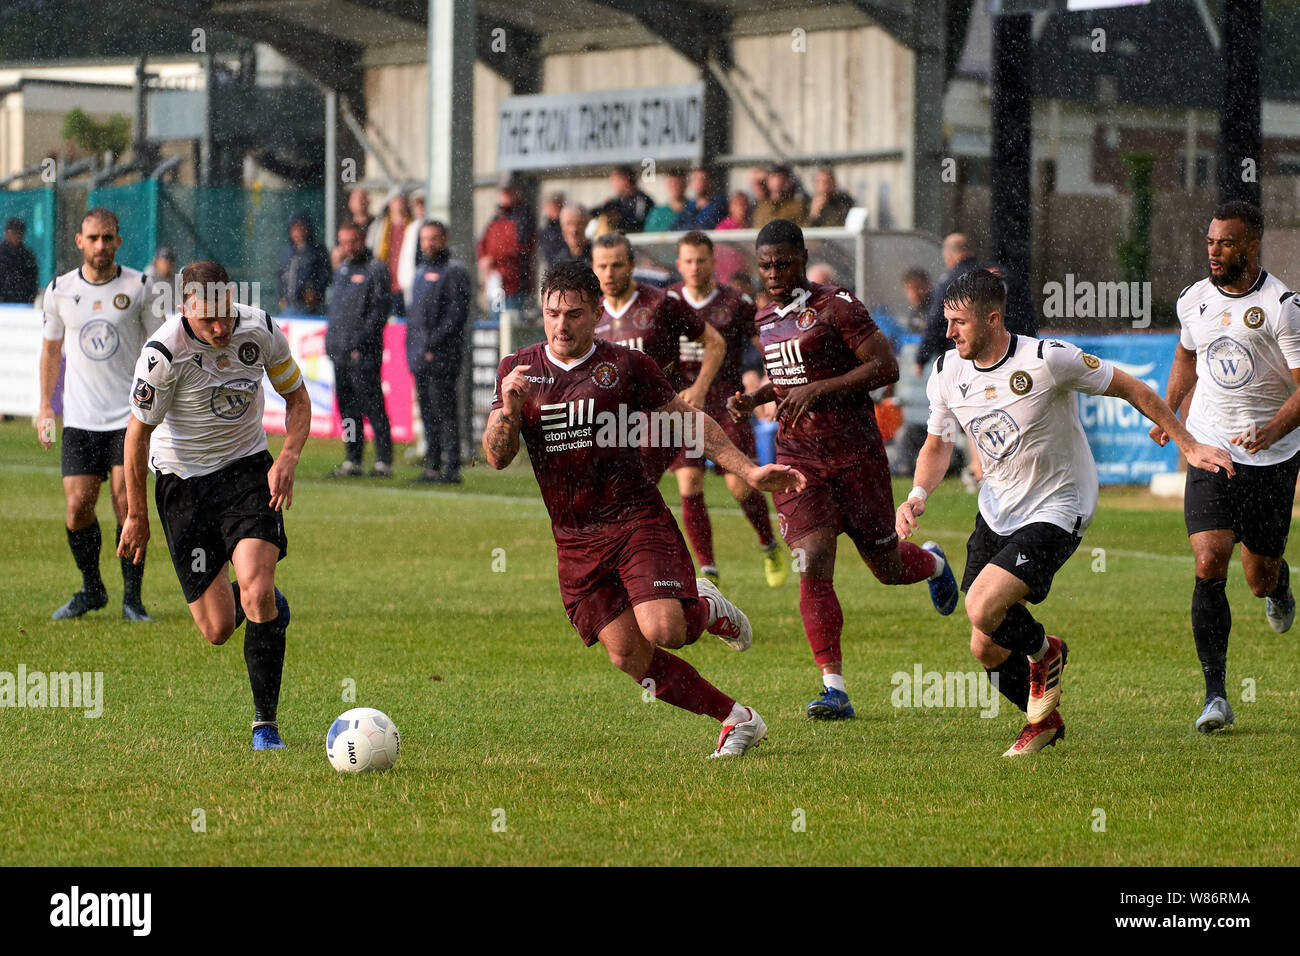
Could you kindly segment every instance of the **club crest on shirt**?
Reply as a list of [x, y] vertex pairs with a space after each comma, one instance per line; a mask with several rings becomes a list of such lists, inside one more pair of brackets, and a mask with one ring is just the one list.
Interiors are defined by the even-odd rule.
[[805, 331], [811, 328], [816, 322], [816, 311], [810, 308], [806, 308], [800, 313], [796, 321], [796, 327], [801, 331]]
[[633, 323], [636, 328], [643, 330], [650, 328], [652, 324], [652, 316], [650, 308], [640, 308], [633, 315]]
[[258, 360], [260, 354], [260, 350], [257, 344], [252, 342], [246, 342], [239, 347], [238, 354], [239, 358], [242, 363], [248, 366], [254, 365]]
[[1206, 350], [1206, 364], [1212, 378], [1217, 384], [1226, 389], [1238, 389], [1249, 383], [1253, 379], [1254, 365], [1253, 356], [1247, 348], [1227, 334], [1210, 343]]
[[607, 362], [602, 362], [593, 369], [592, 376], [592, 380], [599, 386], [603, 388], [611, 388], [617, 385], [619, 380], [617, 368], [613, 363]]
[[1014, 454], [1018, 447], [1021, 437], [1021, 432], [1017, 423], [1007, 412], [1000, 408], [972, 420], [969, 427], [970, 433], [975, 439], [980, 449], [988, 459], [1000, 460]]
[[1023, 395], [1030, 391], [1033, 385], [1032, 378], [1028, 373], [1022, 370], [1017, 370], [1010, 375], [1009, 384], [1012, 392], [1017, 395]]
[[122, 310], [126, 309], [130, 304], [130, 297], [123, 293], [119, 293], [114, 296], [112, 303], [115, 309]]
[[133, 402], [139, 409], [148, 410], [152, 408], [154, 399], [154, 391], [153, 386], [143, 379], [137, 379], [133, 390], [132, 397]]
[[1082, 353], [1082, 360], [1086, 367], [1090, 369], [1095, 370], [1100, 367], [1100, 359], [1093, 355], [1086, 353]]
[[1262, 308], [1257, 306], [1247, 309], [1243, 318], [1243, 322], [1246, 327], [1253, 330], [1260, 328], [1264, 324], [1265, 318], [1265, 314]]
[[210, 398], [210, 407], [214, 416], [229, 421], [239, 420], [252, 405], [259, 384], [251, 379], [236, 379], [213, 387]]
[[104, 361], [112, 357], [118, 349], [120, 342], [117, 331], [109, 321], [100, 319], [89, 322], [82, 328], [78, 338], [79, 344], [86, 357], [96, 361]]

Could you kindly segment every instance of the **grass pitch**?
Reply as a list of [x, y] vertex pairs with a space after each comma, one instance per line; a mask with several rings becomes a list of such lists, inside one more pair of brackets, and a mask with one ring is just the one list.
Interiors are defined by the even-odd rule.
[[[857, 721], [813, 724], [802, 713], [821, 685], [798, 620], [796, 576], [778, 591], [766, 588], [753, 535], [718, 478], [707, 485], [724, 591], [751, 615], [757, 639], [741, 656], [708, 635], [681, 653], [717, 686], [763, 713], [771, 736], [757, 752], [738, 761], [709, 761], [717, 723], [642, 699], [640, 689], [577, 639], [562, 612], [548, 520], [526, 462], [501, 473], [474, 467], [457, 491], [407, 487], [411, 465], [390, 482], [322, 478], [341, 456], [338, 443], [311, 440], [301, 462], [278, 582], [294, 607], [279, 718], [289, 750], [254, 754], [249, 748], [251, 704], [239, 633], [216, 649], [199, 637], [180, 593], [156, 516], [143, 596], [157, 623], [131, 626], [120, 619], [121, 588], [107, 487], [99, 505], [110, 607], [73, 623], [48, 620], [79, 584], [63, 532], [57, 450], [43, 453], [25, 421], [0, 424], [0, 581], [0, 670], [102, 672], [103, 715], [89, 720], [80, 710], [0, 708], [0, 735], [8, 752], [0, 779], [1, 863], [78, 865], [723, 864], [1074, 864], [1276, 865], [1300, 862], [1300, 775], [1294, 749], [1300, 721], [1298, 633], [1274, 635], [1235, 566], [1228, 585], [1236, 619], [1228, 663], [1237, 728], [1216, 738], [1194, 733], [1202, 686], [1188, 621], [1193, 569], [1179, 511], [1146, 506], [1139, 495], [1104, 493], [1101, 513], [1037, 614], [1071, 645], [1063, 702], [1067, 739], [1034, 759], [1002, 760], [1022, 721], [1008, 706], [987, 720], [977, 707], [896, 707], [895, 673], [975, 671], [963, 613], [938, 618], [923, 586], [889, 589], [875, 582], [843, 538], [836, 586], [845, 611], [844, 663]], [[386, 775], [339, 775], [325, 761], [324, 734], [335, 715], [354, 705], [382, 708], [402, 730], [402, 760]], [[976, 502], [950, 482], [934, 494], [921, 534], [940, 540], [959, 569]]]

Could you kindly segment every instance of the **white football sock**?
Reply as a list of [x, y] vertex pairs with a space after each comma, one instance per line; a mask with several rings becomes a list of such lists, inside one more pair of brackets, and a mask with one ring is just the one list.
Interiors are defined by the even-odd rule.
[[1045, 636], [1040, 647], [1036, 652], [1026, 654], [1032, 662], [1036, 663], [1040, 662], [1050, 646]]
[[842, 674], [823, 674], [822, 678], [825, 687], [837, 690], [846, 694], [846, 685]]
[[747, 721], [751, 719], [749, 708], [743, 706], [734, 702], [731, 712], [724, 721], [724, 726], [734, 726]]
[[931, 552], [935, 559], [935, 571], [929, 576], [929, 580], [934, 580], [939, 578], [947, 567], [945, 559], [936, 553]]

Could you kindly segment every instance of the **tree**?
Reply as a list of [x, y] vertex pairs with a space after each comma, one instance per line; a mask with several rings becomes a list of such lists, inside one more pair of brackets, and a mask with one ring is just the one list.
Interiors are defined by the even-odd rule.
[[96, 121], [77, 106], [64, 115], [63, 137], [75, 143], [85, 152], [96, 155], [110, 152], [114, 162], [129, 148], [131, 140], [131, 121], [127, 116], [117, 113], [111, 115], [102, 123]]

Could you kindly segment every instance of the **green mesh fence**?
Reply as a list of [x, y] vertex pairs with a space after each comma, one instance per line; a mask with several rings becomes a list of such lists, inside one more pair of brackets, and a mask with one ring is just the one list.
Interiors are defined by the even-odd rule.
[[260, 304], [265, 308], [275, 310], [277, 270], [280, 255], [288, 240], [288, 223], [294, 212], [306, 212], [314, 221], [319, 238], [323, 221], [324, 199], [322, 190], [277, 190], [230, 187], [192, 187], [148, 181], [129, 185], [103, 188], [90, 192], [88, 206], [105, 206], [118, 214], [124, 241], [117, 257], [122, 264], [140, 269], [148, 267], [158, 246], [168, 246], [176, 253], [178, 266], [200, 259], [215, 259], [223, 263], [234, 282], [251, 284], [260, 291]]
[[0, 227], [11, 217], [19, 217], [26, 223], [25, 243], [34, 253], [37, 261], [41, 288], [48, 284], [55, 274], [56, 234], [55, 193], [51, 188], [19, 191], [0, 190]]

